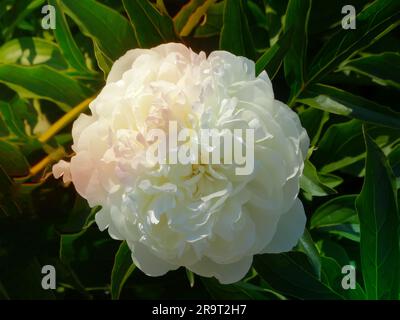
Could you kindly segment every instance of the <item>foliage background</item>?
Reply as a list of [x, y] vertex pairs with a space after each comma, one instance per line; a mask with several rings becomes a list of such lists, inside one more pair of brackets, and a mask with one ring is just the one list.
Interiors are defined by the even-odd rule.
[[[285, 299], [399, 299], [400, 282], [399, 219], [398, 205], [400, 180], [400, 35], [399, 30], [400, 2], [396, 0], [222, 0], [159, 0], [152, 2], [145, 0], [48, 0], [56, 9], [56, 31], [41, 29], [43, 0], [0, 0], [0, 299], [103, 299], [118, 298], [143, 299], [152, 298]], [[183, 42], [197, 51], [227, 50], [257, 60], [257, 72], [266, 69], [273, 82], [276, 98], [287, 103], [298, 112], [312, 142], [301, 185], [301, 196], [308, 217], [307, 230], [293, 253], [256, 256], [252, 269], [244, 280], [232, 285], [221, 285], [213, 279], [199, 278], [181, 268], [160, 278], [147, 277], [133, 266], [126, 245], [110, 239], [106, 232], [101, 233], [93, 223], [96, 208], [90, 209], [85, 200], [77, 195], [72, 186], [66, 187], [49, 174], [52, 162], [71, 155], [71, 121], [87, 107], [88, 100], [100, 90], [112, 63], [128, 49], [136, 47], [148, 48], [169, 41]], [[57, 290], [43, 290], [41, 268], [47, 264], [55, 265], [57, 272]], [[341, 28], [342, 6], [352, 4], [357, 10], [356, 30], [345, 30]], [[348, 264], [356, 266], [357, 286], [355, 290], [343, 290], [341, 267]]]

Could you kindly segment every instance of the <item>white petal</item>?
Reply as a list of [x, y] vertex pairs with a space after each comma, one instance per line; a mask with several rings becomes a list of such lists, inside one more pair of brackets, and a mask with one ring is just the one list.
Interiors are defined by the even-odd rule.
[[109, 225], [111, 220], [110, 216], [109, 211], [104, 208], [103, 208], [98, 212], [96, 213], [95, 217], [95, 221], [100, 231], [104, 231]]
[[61, 177], [62, 175], [63, 179], [63, 182], [66, 183], [72, 181], [71, 176], [70, 167], [70, 163], [67, 162], [63, 160], [60, 161], [52, 167], [52, 171], [55, 178], [57, 179]]
[[143, 54], [144, 54], [150, 50], [142, 49], [134, 49], [126, 52], [126, 54], [122, 56], [122, 57], [115, 61], [108, 75], [106, 83], [108, 84], [120, 80], [125, 72], [130, 69], [136, 58]]
[[136, 266], [141, 270], [147, 275], [152, 276], [161, 276], [172, 270], [176, 270], [180, 266], [173, 265], [161, 259], [152, 253], [149, 248], [139, 242], [129, 243], [128, 244], [132, 252], [132, 259]]
[[241, 280], [246, 275], [250, 268], [252, 263], [253, 257], [249, 256], [250, 257], [245, 257], [238, 261], [233, 263], [227, 264], [218, 264], [206, 257], [204, 257], [198, 262], [193, 265], [186, 267], [195, 273], [205, 277], [214, 277], [218, 279], [221, 284], [227, 284], [234, 283]]
[[294, 203], [291, 209], [280, 218], [275, 235], [269, 244], [265, 247], [261, 253], [278, 253], [290, 251], [297, 243], [299, 239], [304, 232], [306, 222], [306, 218], [303, 206], [300, 200], [297, 198]]

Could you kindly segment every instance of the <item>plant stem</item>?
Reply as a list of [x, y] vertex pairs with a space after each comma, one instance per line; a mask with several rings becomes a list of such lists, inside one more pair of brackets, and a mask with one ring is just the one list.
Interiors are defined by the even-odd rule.
[[52, 125], [51, 125], [49, 129], [41, 135], [38, 139], [40, 142], [44, 143], [46, 142], [72, 121], [84, 110], [95, 97], [96, 96], [92, 96], [92, 97], [86, 99], [80, 103], [68, 112], [62, 117], [58, 120]]

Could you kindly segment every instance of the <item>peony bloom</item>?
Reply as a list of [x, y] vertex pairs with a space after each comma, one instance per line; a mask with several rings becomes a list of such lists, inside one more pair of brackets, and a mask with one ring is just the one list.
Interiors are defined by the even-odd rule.
[[[103, 90], [90, 105], [91, 115], [80, 114], [72, 129], [74, 155], [69, 163], [61, 161], [52, 168], [55, 178], [63, 177], [64, 182], [72, 181], [78, 193], [88, 201], [90, 206], [100, 205], [102, 209], [96, 214], [96, 222], [101, 231], [107, 229], [113, 239], [126, 240], [131, 250], [134, 263], [145, 273], [152, 276], [159, 276], [183, 266], [202, 276], [215, 277], [222, 283], [233, 283], [243, 278], [251, 266], [254, 254], [287, 252], [296, 245], [304, 230], [306, 219], [302, 203], [298, 198], [299, 182], [309, 144], [307, 133], [302, 127], [296, 113], [283, 103], [275, 100], [271, 82], [265, 71], [256, 78], [254, 61], [222, 51], [214, 51], [207, 58], [204, 52], [197, 54], [181, 44], [169, 43], [149, 50], [137, 49], [131, 50], [114, 63]], [[152, 163], [146, 160], [146, 150], [155, 142], [148, 138], [148, 132], [155, 128], [168, 132], [169, 121], [175, 121], [180, 128], [188, 128], [198, 131], [203, 128], [228, 129], [254, 129], [254, 170], [249, 175], [236, 175], [236, 164], [186, 164]], [[199, 141], [190, 141], [193, 145]]]

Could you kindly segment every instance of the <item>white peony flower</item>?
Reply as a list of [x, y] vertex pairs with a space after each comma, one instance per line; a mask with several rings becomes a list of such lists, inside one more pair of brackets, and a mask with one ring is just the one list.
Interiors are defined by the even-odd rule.
[[[139, 49], [131, 50], [114, 63], [104, 88], [95, 100], [90, 104], [91, 116], [83, 114], [75, 121], [72, 131], [74, 155], [69, 163], [61, 161], [52, 168], [55, 178], [63, 176], [64, 182], [72, 181], [78, 193], [88, 201], [90, 206], [103, 206], [96, 216], [96, 222], [101, 231], [107, 229], [112, 238], [128, 242], [135, 265], [150, 276], [160, 276], [183, 265], [194, 273], [207, 277], [215, 277], [222, 283], [233, 283], [243, 278], [251, 266], [254, 254], [291, 251], [303, 233], [306, 219], [302, 204], [298, 197], [300, 177], [309, 144], [307, 133], [302, 127], [296, 113], [283, 103], [275, 100], [271, 82], [265, 71], [256, 78], [254, 61], [222, 51], [214, 51], [207, 58], [204, 52], [196, 54], [182, 44], [170, 43], [149, 50]], [[236, 164], [159, 164], [146, 161], [146, 150], [153, 143], [146, 138], [149, 130], [156, 128], [168, 131], [169, 121], [176, 121], [180, 128], [189, 128], [197, 131], [203, 128], [230, 129], [254, 129], [254, 169], [251, 175], [235, 175]]]

